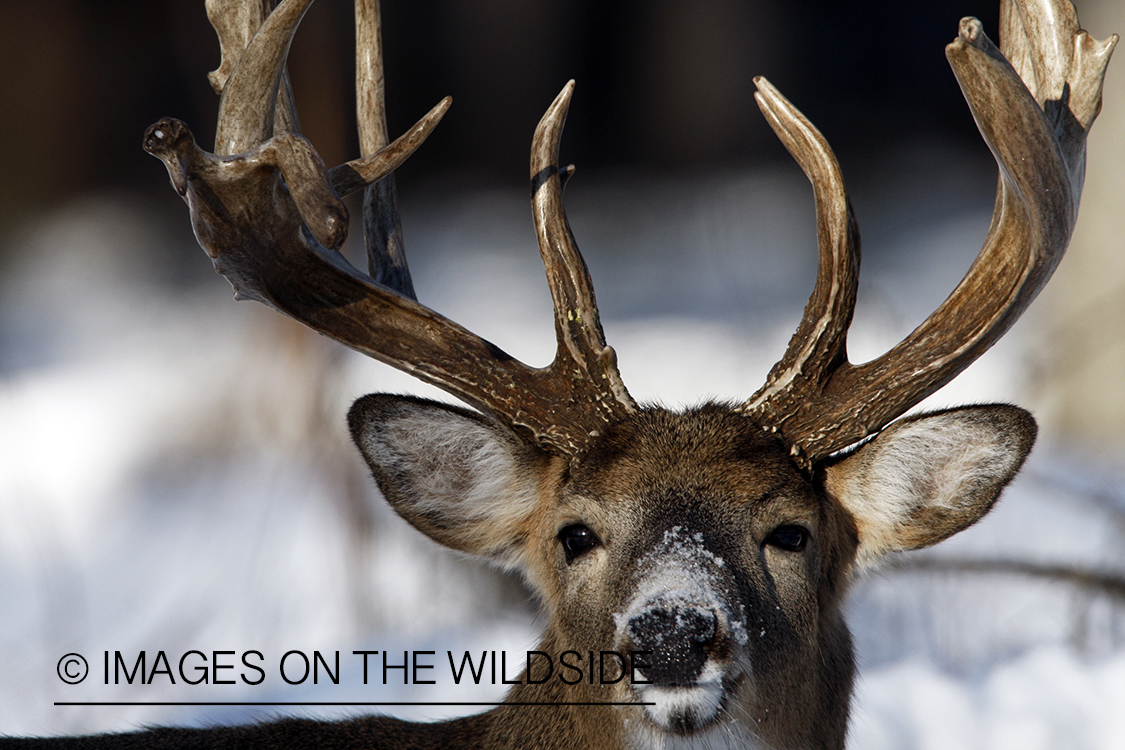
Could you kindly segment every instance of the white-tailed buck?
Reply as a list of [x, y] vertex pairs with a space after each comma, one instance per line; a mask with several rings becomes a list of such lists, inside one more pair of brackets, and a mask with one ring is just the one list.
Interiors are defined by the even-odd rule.
[[[710, 404], [681, 413], [636, 404], [619, 377], [613, 350], [604, 341], [591, 282], [567, 223], [560, 197], [570, 170], [556, 159], [573, 85], [565, 85], [534, 133], [530, 169], [534, 221], [554, 303], [557, 353], [549, 367], [532, 368], [416, 301], [404, 258], [390, 174], [422, 143], [450, 105], [445, 99], [406, 134], [389, 144], [384, 121], [377, 1], [356, 0], [359, 158], [329, 170], [298, 129], [284, 63], [291, 39], [311, 0], [284, 0], [273, 11], [265, 0], [207, 0], [208, 12], [221, 40], [222, 64], [210, 79], [222, 96], [214, 154], [201, 151], [183, 122], [165, 118], [148, 129], [143, 147], [165, 163], [173, 185], [189, 205], [196, 237], [241, 299], [256, 299], [351, 347], [451, 392], [476, 412], [400, 395], [360, 398], [348, 417], [353, 436], [387, 501], [415, 527], [440, 543], [522, 572], [547, 609], [547, 628], [537, 649], [558, 660], [566, 651], [636, 653], [627, 680], [526, 680], [512, 689], [505, 705], [483, 714], [429, 725], [373, 716], [332, 723], [289, 719], [247, 727], [157, 730], [81, 740], [106, 746], [419, 747], [660, 747], [841, 748], [844, 744], [855, 665], [841, 606], [851, 578], [888, 553], [933, 545], [982, 518], [1021, 465], [1036, 435], [1030, 414], [1010, 405], [975, 406], [898, 419], [975, 360], [1008, 329], [1046, 283], [1064, 253], [1077, 216], [1088, 131], [1099, 110], [1103, 74], [1116, 37], [1099, 43], [1082, 31], [1067, 0], [1001, 0], [1000, 50], [969, 17], [946, 53], [983, 136], [998, 162], [1000, 179], [992, 224], [975, 264], [945, 302], [898, 346], [862, 366], [847, 361], [846, 337], [857, 293], [859, 236], [837, 162], [821, 134], [770, 83], [758, 78], [757, 104], [814, 185], [820, 262], [814, 290], [788, 349], [758, 391], [742, 404]], [[349, 220], [341, 197], [363, 190], [369, 273], [357, 271], [339, 254]]]

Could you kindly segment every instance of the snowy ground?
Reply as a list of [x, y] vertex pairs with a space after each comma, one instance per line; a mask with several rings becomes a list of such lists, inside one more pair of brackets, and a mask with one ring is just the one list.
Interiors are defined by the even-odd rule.
[[[44, 734], [123, 730], [146, 724], [238, 721], [285, 712], [337, 716], [348, 709], [53, 705], [60, 701], [220, 701], [291, 702], [494, 701], [503, 695], [503, 685], [383, 686], [372, 661], [372, 684], [364, 688], [355, 650], [434, 651], [432, 677], [448, 675], [444, 653], [495, 651], [521, 656], [533, 646], [540, 623], [518, 584], [445, 553], [391, 514], [367, 482], [342, 426], [348, 402], [364, 392], [386, 390], [444, 397], [409, 378], [304, 332], [255, 304], [235, 304], [181, 224], [166, 230], [150, 224], [132, 204], [107, 199], [74, 206], [18, 239], [24, 260], [0, 290], [0, 733]], [[1125, 745], [1125, 597], [1063, 573], [1085, 571], [1125, 577], [1125, 496], [1120, 465], [1039, 450], [990, 518], [934, 551], [892, 562], [855, 587], [851, 609], [862, 672], [855, 703], [851, 747], [867, 749], [1107, 748]], [[567, 191], [571, 220], [597, 284], [606, 330], [634, 396], [671, 405], [748, 395], [760, 383], [796, 324], [816, 270], [808, 183], [793, 169], [623, 190], [616, 183], [574, 185]], [[419, 298], [530, 363], [544, 364], [551, 352], [549, 305], [524, 196], [498, 193], [432, 200], [406, 217]], [[866, 237], [869, 251], [851, 348], [857, 361], [878, 354], [916, 325], [956, 283], [983, 239], [991, 203], [907, 215], [901, 226], [859, 206]], [[937, 398], [935, 405], [1000, 400], [1023, 403], [1036, 356], [1020, 326]], [[234, 685], [136, 684], [103, 684], [103, 654], [121, 651], [133, 663], [142, 648], [152, 662], [163, 649], [171, 665], [192, 648], [237, 667], [220, 673]], [[276, 676], [276, 663], [290, 650], [341, 654], [341, 684], [287, 685]], [[61, 656], [85, 654], [91, 676], [80, 685], [65, 685], [55, 673]], [[243, 683], [242, 654], [259, 651], [268, 677], [258, 686]], [[1035, 570], [967, 571], [956, 562], [1031, 563]], [[433, 717], [477, 709], [384, 707], [402, 716]], [[193, 283], [169, 285], [168, 257], [175, 261]]]

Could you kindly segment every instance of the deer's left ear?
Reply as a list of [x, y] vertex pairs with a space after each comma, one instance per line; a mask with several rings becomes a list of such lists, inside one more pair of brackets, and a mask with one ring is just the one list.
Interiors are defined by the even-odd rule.
[[518, 566], [526, 539], [524, 525], [535, 509], [543, 456], [482, 415], [461, 408], [412, 397], [372, 394], [359, 399], [350, 410], [348, 419], [354, 441], [365, 458], [384, 497], [399, 514], [426, 535], [449, 548], [483, 556], [504, 567]]
[[975, 523], [991, 509], [1005, 485], [1014, 477], [1030, 450], [1037, 432], [1035, 421], [1027, 411], [1006, 404], [962, 408], [911, 417], [897, 421], [855, 452], [825, 467], [825, 488], [853, 514], [859, 535], [858, 565], [864, 568], [890, 552], [920, 548], [935, 544]]

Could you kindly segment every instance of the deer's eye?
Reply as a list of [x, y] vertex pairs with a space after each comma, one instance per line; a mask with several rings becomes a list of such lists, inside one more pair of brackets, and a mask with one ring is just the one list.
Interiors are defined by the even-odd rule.
[[799, 552], [805, 548], [809, 539], [809, 533], [805, 528], [795, 525], [782, 525], [770, 533], [765, 540], [765, 544], [790, 552]]
[[596, 534], [586, 526], [582, 524], [571, 524], [560, 530], [558, 534], [558, 539], [564, 550], [568, 564], [600, 543]]

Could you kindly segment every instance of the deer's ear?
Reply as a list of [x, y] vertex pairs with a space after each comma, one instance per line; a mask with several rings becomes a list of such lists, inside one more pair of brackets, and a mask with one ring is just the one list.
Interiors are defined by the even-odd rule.
[[1036, 435], [1036, 422], [1026, 410], [1004, 405], [968, 407], [900, 419], [852, 454], [825, 467], [826, 487], [854, 516], [859, 536], [858, 563], [862, 568], [890, 552], [920, 548], [935, 544], [975, 523], [991, 509], [1005, 485], [1014, 477], [1030, 450]]
[[454, 549], [487, 557], [503, 567], [517, 566], [525, 539], [521, 529], [536, 506], [540, 455], [483, 416], [460, 408], [416, 398], [374, 394], [358, 399], [347, 416], [352, 435], [385, 498], [400, 515], [435, 541]]

